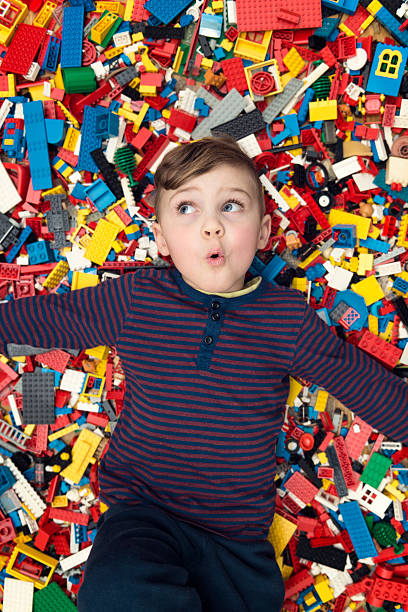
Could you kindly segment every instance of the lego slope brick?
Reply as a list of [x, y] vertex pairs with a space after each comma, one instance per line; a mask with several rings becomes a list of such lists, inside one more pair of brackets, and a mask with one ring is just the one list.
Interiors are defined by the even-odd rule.
[[295, 29], [318, 28], [322, 25], [322, 19], [321, 4], [320, 0], [310, 0], [306, 3], [300, 4], [283, 0], [256, 0], [252, 2], [248, 2], [248, 0], [236, 0], [237, 26], [238, 32], [251, 32], [282, 29]]
[[9, 46], [1, 65], [2, 72], [9, 72], [24, 75], [28, 72], [30, 67], [43, 40], [46, 35], [46, 29], [26, 24], [20, 24], [17, 29], [15, 34]]

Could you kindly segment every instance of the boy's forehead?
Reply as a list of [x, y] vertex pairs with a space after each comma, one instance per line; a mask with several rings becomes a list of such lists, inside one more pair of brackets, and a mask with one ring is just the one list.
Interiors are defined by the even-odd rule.
[[215, 174], [221, 175], [221, 191], [227, 191], [238, 190], [247, 192], [252, 197], [256, 191], [256, 187], [254, 183], [254, 177], [245, 166], [235, 166], [227, 164], [222, 164], [203, 173], [194, 176], [184, 181], [174, 190], [163, 190], [171, 197], [173, 194], [190, 189], [208, 190], [209, 182], [209, 178]]

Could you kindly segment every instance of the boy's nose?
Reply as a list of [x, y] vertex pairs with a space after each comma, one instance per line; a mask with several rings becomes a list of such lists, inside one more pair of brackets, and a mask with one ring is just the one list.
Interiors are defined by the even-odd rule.
[[209, 220], [203, 224], [202, 229], [203, 232], [205, 236], [212, 236], [210, 235], [222, 236], [224, 233], [224, 229], [222, 225], [218, 220], [214, 219], [213, 220]]

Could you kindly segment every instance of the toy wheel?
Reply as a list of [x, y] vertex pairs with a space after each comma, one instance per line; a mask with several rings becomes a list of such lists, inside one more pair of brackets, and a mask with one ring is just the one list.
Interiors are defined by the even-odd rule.
[[254, 74], [251, 78], [251, 88], [254, 94], [258, 95], [263, 96], [269, 93], [274, 89], [275, 85], [275, 81], [272, 75], [268, 72], [261, 71]]

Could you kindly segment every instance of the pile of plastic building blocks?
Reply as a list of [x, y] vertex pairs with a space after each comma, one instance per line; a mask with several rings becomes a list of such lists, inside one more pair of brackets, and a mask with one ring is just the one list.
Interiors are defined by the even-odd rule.
[[[107, 0], [0, 0], [0, 302], [94, 286], [143, 266], [170, 267], [172, 259], [160, 256], [151, 230], [155, 214], [150, 202], [155, 170], [166, 152], [182, 143], [222, 133], [231, 135], [255, 162], [265, 193], [266, 212], [272, 215], [272, 232], [266, 248], [258, 252], [248, 273], [298, 290], [337, 336], [358, 346], [399, 377], [408, 379], [408, 18], [408, 1], [308, 0], [302, 4], [289, 0]], [[126, 383], [115, 347], [100, 346], [81, 351], [10, 345], [8, 355], [0, 355], [0, 605], [4, 612], [50, 612], [76, 610], [76, 598], [99, 518], [106, 508], [99, 500], [98, 468], [123, 407]], [[286, 585], [285, 612], [408, 610], [408, 448], [374, 430], [318, 385], [292, 377], [283, 426], [277, 445], [277, 507], [269, 533]]]

